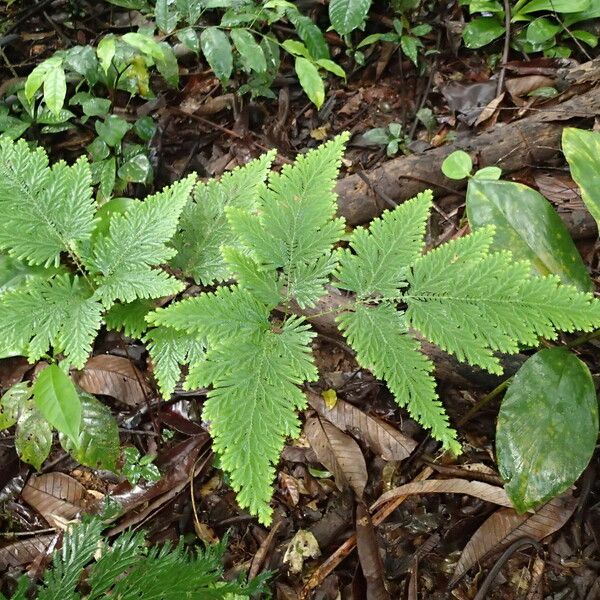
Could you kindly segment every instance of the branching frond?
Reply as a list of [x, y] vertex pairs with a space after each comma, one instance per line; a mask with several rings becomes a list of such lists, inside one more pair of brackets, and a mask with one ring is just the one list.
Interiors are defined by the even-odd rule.
[[164, 399], [169, 399], [181, 377], [181, 367], [187, 364], [195, 365], [204, 359], [204, 344], [197, 334], [192, 334], [168, 327], [157, 327], [149, 330], [144, 339], [154, 366], [154, 375], [158, 383], [161, 394]]
[[408, 305], [406, 316], [409, 323], [431, 341], [459, 359], [484, 368], [493, 373], [502, 373], [502, 368], [494, 352], [516, 353], [520, 345], [536, 345], [539, 338], [555, 339], [558, 331], [588, 331], [600, 325], [600, 302], [570, 286], [562, 285], [556, 277], [532, 277], [530, 263], [514, 260], [509, 252], [485, 254], [473, 244], [473, 251], [462, 252], [476, 235], [490, 240], [491, 231], [481, 230], [472, 235], [444, 245], [416, 261], [409, 279], [410, 287], [404, 298]]
[[179, 229], [172, 243], [178, 253], [171, 261], [171, 265], [182, 270], [185, 275], [191, 277], [199, 284], [207, 285], [215, 281], [222, 281], [229, 278], [230, 272], [220, 251], [222, 245], [236, 246], [236, 237], [229, 226], [224, 210], [226, 206], [235, 206], [247, 211], [254, 211], [259, 193], [263, 186], [275, 155], [272, 151], [245, 165], [225, 174], [218, 180], [211, 180], [196, 186], [193, 198], [185, 207], [181, 216]]
[[109, 306], [116, 300], [130, 302], [138, 298], [149, 298], [169, 295], [181, 291], [182, 285], [166, 273], [153, 268], [173, 257], [175, 250], [167, 245], [177, 229], [180, 214], [188, 200], [194, 184], [194, 177], [190, 176], [132, 206], [123, 214], [115, 214], [111, 219], [108, 233], [97, 238], [87, 261], [88, 268], [94, 273], [97, 284], [96, 297]]
[[[306, 293], [307, 266], [323, 260], [321, 257], [330, 255], [332, 246], [340, 239], [344, 230], [343, 220], [335, 217], [337, 205], [333, 190], [347, 136], [343, 134], [303, 156], [298, 157], [293, 165], [286, 165], [279, 174], [273, 173], [270, 178], [268, 188], [262, 191], [258, 203], [258, 213], [254, 214], [236, 207], [228, 208], [226, 212], [231, 226], [246, 248], [261, 266], [273, 269], [281, 269], [283, 273], [282, 283], [287, 290], [288, 297], [296, 299], [301, 306], [314, 304], [313, 297], [319, 278], [312, 276], [311, 281], [312, 292]], [[324, 293], [321, 285], [318, 296]]]
[[34, 280], [26, 286], [0, 296], [0, 348], [8, 350], [15, 348], [22, 349], [31, 362], [38, 360], [53, 347], [55, 353], [64, 353], [70, 364], [78, 368], [83, 368], [101, 324], [102, 306], [91, 297], [91, 292], [79, 278], [66, 275], [58, 275], [48, 281]]
[[145, 317], [155, 306], [154, 302], [147, 300], [134, 300], [133, 302], [127, 303], [116, 303], [105, 313], [105, 321], [107, 328], [117, 331], [123, 331], [126, 336], [133, 338], [141, 338], [148, 327]]
[[95, 203], [92, 197], [91, 176], [87, 160], [81, 157], [72, 167], [61, 161], [49, 168], [46, 153], [41, 149], [30, 150], [24, 139], [14, 142], [5, 137], [0, 137], [0, 250], [6, 250], [13, 256], [34, 265], [58, 265], [61, 252], [68, 252], [76, 256], [78, 243], [90, 239], [95, 223]]
[[246, 507], [264, 523], [270, 523], [272, 510], [269, 505], [273, 491], [271, 486], [275, 473], [275, 467], [287, 436], [296, 436], [299, 432], [299, 423], [296, 411], [306, 405], [305, 395], [296, 385], [308, 380], [316, 380], [317, 374], [310, 351], [310, 341], [314, 335], [303, 321], [293, 317], [282, 324], [279, 331], [262, 331], [250, 336], [242, 334], [232, 338], [224, 338], [221, 344], [208, 351], [205, 362], [189, 373], [194, 378], [193, 387], [202, 382], [214, 386], [204, 407], [203, 418], [209, 422], [215, 450], [220, 454], [222, 467], [230, 474], [232, 487], [238, 494], [237, 498], [240, 505]]
[[423, 247], [425, 230], [432, 204], [432, 191], [425, 191], [391, 211], [386, 211], [380, 218], [373, 220], [368, 228], [360, 227], [354, 230], [350, 239], [350, 248], [340, 252], [340, 266], [336, 274], [338, 281], [337, 286], [355, 293], [359, 299], [375, 296], [394, 297], [399, 289], [406, 286], [406, 273], [408, 268], [420, 255]]
[[435, 382], [432, 376], [433, 364], [421, 351], [419, 342], [408, 333], [403, 314], [390, 305], [382, 304], [375, 307], [357, 305], [355, 312], [345, 313], [337, 317], [339, 325], [349, 343], [357, 352], [357, 359], [362, 366], [369, 369], [378, 377], [386, 381], [396, 400], [400, 406], [405, 406], [413, 417], [424, 426], [431, 429], [433, 437], [443, 442], [446, 447], [456, 453], [460, 452], [460, 446], [456, 439], [456, 433], [449, 425], [447, 416], [436, 394]]

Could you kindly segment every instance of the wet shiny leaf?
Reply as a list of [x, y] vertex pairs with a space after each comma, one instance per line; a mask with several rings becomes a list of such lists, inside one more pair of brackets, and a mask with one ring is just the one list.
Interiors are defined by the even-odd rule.
[[580, 255], [564, 224], [549, 202], [536, 191], [520, 183], [473, 178], [469, 182], [467, 196], [467, 213], [470, 225], [475, 230], [487, 225], [492, 225], [496, 227], [493, 250], [510, 250], [516, 259], [529, 260], [539, 275], [555, 274], [565, 283], [573, 285], [583, 291], [591, 291], [592, 282]]
[[516, 509], [523, 512], [535, 507], [566, 490], [576, 481], [591, 459], [598, 434], [598, 406], [594, 384], [588, 367], [566, 348], [543, 349], [527, 360], [515, 376], [502, 402], [498, 418], [496, 437], [496, 451], [500, 473], [505, 481], [505, 488]]

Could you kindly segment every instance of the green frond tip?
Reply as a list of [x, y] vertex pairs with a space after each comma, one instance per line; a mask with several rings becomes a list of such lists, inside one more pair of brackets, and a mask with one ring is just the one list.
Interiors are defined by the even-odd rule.
[[197, 284], [209, 285], [216, 281], [223, 281], [230, 278], [230, 271], [220, 251], [222, 245], [237, 247], [237, 237], [230, 228], [224, 211], [227, 206], [237, 207], [246, 211], [251, 211], [255, 209], [259, 193], [263, 188], [276, 152], [271, 151], [241, 167], [223, 175], [219, 180], [213, 179], [197, 185], [192, 199], [185, 207], [182, 213], [178, 231], [171, 243], [178, 253], [169, 263], [174, 267], [182, 270], [183, 274], [194, 279]]
[[188, 201], [195, 182], [196, 177], [192, 175], [149, 197], [145, 201], [132, 204], [123, 214], [112, 215], [108, 232], [96, 238], [89, 256], [86, 260], [86, 265], [93, 274], [97, 287], [95, 296], [109, 307], [114, 301], [131, 302], [137, 299], [162, 297], [178, 293], [182, 288], [182, 284], [156, 267], [172, 258], [176, 251], [168, 245], [178, 226], [180, 214]]
[[116, 303], [105, 313], [105, 322], [108, 329], [119, 331], [123, 331], [127, 337], [140, 339], [148, 327], [145, 317], [155, 306], [154, 302], [150, 300], [143, 300], [139, 299], [129, 303]]
[[196, 334], [201, 338], [206, 339], [209, 344], [219, 344], [222, 340], [243, 334], [250, 335], [257, 331], [263, 331], [269, 328], [269, 309], [250, 292], [239, 287], [220, 287], [214, 292], [203, 293], [196, 297], [183, 300], [166, 308], [157, 310], [147, 315], [146, 319], [151, 325], [169, 327], [192, 334]]
[[210, 423], [210, 433], [214, 440], [213, 447], [220, 455], [222, 468], [228, 472], [240, 506], [247, 508], [265, 524], [271, 523], [272, 510], [269, 504], [273, 493], [272, 484], [275, 474], [275, 466], [279, 459], [286, 437], [299, 435], [297, 411], [306, 405], [305, 395], [297, 386], [306, 381], [313, 381], [319, 377], [312, 358], [310, 344], [314, 334], [302, 319], [292, 317], [278, 327], [249, 336], [241, 333], [232, 338], [227, 338], [207, 352], [206, 360], [189, 373], [197, 382], [214, 386], [204, 407], [203, 419]]
[[181, 377], [181, 367], [187, 364], [194, 366], [203, 360], [205, 348], [201, 338], [194, 334], [167, 327], [157, 327], [150, 330], [144, 338], [154, 367], [154, 375], [159, 387], [162, 396], [166, 401], [171, 397]]
[[343, 134], [300, 157], [291, 165], [285, 165], [280, 173], [271, 173], [268, 184], [259, 194], [257, 211], [253, 213], [236, 207], [227, 207], [226, 213], [230, 226], [246, 250], [262, 268], [281, 271], [281, 287], [287, 291], [287, 300], [295, 299], [301, 307], [312, 306], [325, 293], [323, 285], [336, 264], [335, 257], [331, 257], [332, 247], [344, 234], [344, 220], [336, 217], [337, 205], [334, 188], [348, 134]]
[[381, 217], [372, 221], [368, 228], [360, 227], [355, 229], [350, 238], [350, 248], [340, 251], [340, 266], [336, 274], [338, 280], [337, 287], [354, 292], [359, 299], [378, 296], [391, 297], [398, 295], [398, 290], [406, 285], [406, 275], [408, 267], [420, 256], [424, 243], [424, 236], [433, 198], [431, 190], [419, 194], [414, 198], [405, 202], [392, 211], [385, 211]]
[[63, 353], [69, 364], [83, 369], [102, 321], [102, 305], [91, 297], [91, 292], [80, 278], [67, 275], [57, 275], [47, 281], [35, 280], [13, 292], [8, 292], [0, 296], [0, 352], [14, 348], [22, 348], [30, 362], [35, 362], [44, 356], [53, 348], [55, 354]]
[[557, 277], [531, 277], [531, 264], [524, 261], [515, 261], [509, 252], [487, 254], [488, 243], [494, 233], [480, 231], [440, 247], [416, 261], [408, 279], [410, 287], [403, 298], [408, 305], [406, 314], [407, 322], [432, 342], [461, 360], [498, 374], [503, 371], [495, 353], [516, 353], [521, 345], [537, 345], [539, 338], [555, 339], [558, 331], [589, 331], [600, 325], [600, 302], [587, 293], [580, 292], [573, 287], [561, 284]]
[[403, 313], [397, 311], [393, 305], [381, 304], [375, 307], [357, 305], [355, 311], [341, 314], [336, 319], [341, 330], [351, 346], [357, 353], [357, 359], [360, 365], [370, 370], [379, 378], [384, 380], [400, 406], [406, 407], [411, 415], [426, 428], [431, 429], [432, 436], [443, 443], [444, 447], [456, 454], [460, 453], [461, 449], [454, 430], [450, 427], [446, 413], [437, 396], [434, 379], [431, 374], [434, 368], [432, 362], [421, 352], [419, 342], [408, 333]]
[[76, 257], [78, 244], [90, 238], [96, 223], [95, 214], [96, 206], [92, 196], [91, 175], [88, 161], [83, 157], [70, 167], [62, 160], [49, 167], [46, 153], [40, 147], [32, 150], [24, 140], [12, 141], [5, 137], [0, 137], [0, 250], [7, 251], [11, 256], [25, 261], [32, 265], [58, 265], [62, 251]]

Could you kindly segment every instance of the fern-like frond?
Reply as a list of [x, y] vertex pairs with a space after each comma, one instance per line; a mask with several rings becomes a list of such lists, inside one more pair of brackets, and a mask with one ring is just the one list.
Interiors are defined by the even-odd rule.
[[58, 275], [47, 281], [33, 280], [26, 286], [0, 296], [0, 349], [23, 348], [29, 360], [34, 362], [46, 354], [52, 346], [55, 353], [63, 353], [70, 364], [78, 368], [83, 368], [91, 350], [93, 342], [101, 325], [102, 305], [91, 297], [91, 292], [79, 278], [66, 275]]
[[157, 327], [148, 331], [144, 339], [154, 366], [154, 375], [158, 384], [163, 399], [169, 399], [181, 377], [181, 366], [188, 364], [194, 365], [202, 360], [204, 356], [204, 345], [201, 339], [196, 335], [168, 327]]
[[149, 326], [144, 317], [156, 306], [153, 301], [139, 299], [129, 303], [116, 303], [105, 313], [105, 322], [108, 329], [119, 331], [123, 331], [125, 335], [131, 338], [140, 338]]
[[171, 260], [171, 265], [182, 270], [183, 274], [194, 279], [199, 284], [208, 285], [215, 281], [224, 281], [231, 276], [220, 250], [222, 245], [236, 245], [236, 238], [229, 225], [224, 210], [226, 206], [235, 206], [251, 212], [255, 209], [259, 191], [263, 186], [275, 155], [272, 151], [245, 165], [225, 174], [218, 180], [212, 180], [197, 185], [192, 200], [187, 204], [182, 213], [178, 231], [172, 242], [178, 254]]
[[262, 331], [250, 336], [242, 334], [232, 338], [224, 338], [221, 344], [208, 351], [204, 362], [191, 369], [187, 384], [193, 386], [211, 384], [213, 388], [204, 407], [203, 418], [210, 423], [210, 431], [214, 441], [213, 447], [220, 454], [222, 467], [230, 474], [232, 487], [237, 493], [238, 503], [258, 516], [261, 522], [270, 523], [272, 511], [269, 505], [273, 492], [272, 483], [277, 463], [287, 436], [296, 436], [299, 432], [299, 423], [296, 411], [306, 405], [305, 395], [297, 386], [307, 380], [315, 380], [317, 376], [310, 349], [310, 343], [314, 335], [303, 321], [295, 317], [284, 322], [278, 331]]
[[5, 137], [0, 137], [0, 250], [6, 250], [13, 256], [34, 265], [58, 265], [61, 252], [68, 252], [77, 257], [77, 244], [90, 238], [95, 225], [95, 203], [92, 197], [91, 176], [88, 161], [81, 157], [73, 166], [67, 166], [63, 160], [49, 168], [46, 153], [41, 149], [30, 150], [24, 139], [14, 142]]
[[91, 561], [101, 539], [102, 523], [99, 519], [92, 519], [79, 525], [70, 525], [64, 538], [61, 550], [54, 553], [52, 568], [47, 570], [44, 579], [43, 586], [38, 591], [37, 600], [69, 600], [81, 597], [74, 592], [81, 577], [83, 568]]
[[249, 291], [271, 309], [276, 307], [282, 299], [277, 273], [274, 271], [260, 266], [252, 257], [233, 247], [222, 247], [221, 252], [231, 274], [234, 276], [240, 287]]
[[173, 257], [175, 250], [167, 245], [176, 231], [180, 214], [189, 199], [195, 180], [194, 176], [190, 176], [132, 206], [124, 214], [116, 214], [112, 216], [108, 233], [97, 238], [86, 261], [88, 268], [94, 273], [97, 285], [96, 297], [109, 307], [115, 300], [130, 302], [138, 298], [150, 298], [173, 294], [181, 290], [181, 284], [164, 272], [154, 268]]
[[337, 318], [340, 328], [351, 346], [356, 350], [358, 362], [364, 367], [371, 370], [377, 377], [384, 380], [400, 406], [405, 406], [413, 417], [425, 427], [430, 429], [434, 438], [442, 442], [446, 448], [455, 453], [460, 453], [460, 445], [456, 438], [456, 432], [450, 427], [446, 413], [436, 394], [435, 381], [432, 376], [433, 364], [421, 351], [419, 342], [408, 333], [403, 314], [395, 309], [393, 305], [381, 304], [375, 307], [357, 305], [355, 311], [341, 314]]
[[428, 190], [405, 202], [392, 211], [387, 211], [379, 218], [372, 221], [368, 229], [363, 227], [356, 228], [350, 238], [350, 248], [340, 252], [340, 266], [336, 274], [338, 281], [337, 286], [355, 293], [359, 299], [375, 296], [393, 297], [398, 293], [398, 289], [406, 286], [406, 270], [420, 255], [423, 247], [425, 230], [432, 204], [432, 193]]
[[294, 164], [284, 166], [280, 174], [272, 173], [267, 187], [260, 195], [257, 215], [232, 206], [226, 210], [230, 225], [241, 241], [261, 266], [273, 269], [283, 269], [283, 283], [289, 297], [295, 298], [301, 306], [305, 304], [304, 297], [312, 297], [303, 292], [302, 288], [295, 289], [294, 284], [305, 281], [306, 277], [295, 274], [298, 269], [306, 274], [307, 266], [321, 260], [324, 255], [330, 255], [332, 246], [343, 236], [344, 220], [334, 217], [337, 209], [336, 197], [333, 191], [347, 135], [342, 134], [331, 141], [297, 158]]
[[249, 335], [257, 331], [263, 331], [269, 328], [269, 309], [248, 291], [237, 287], [220, 287], [214, 292], [204, 293], [196, 297], [187, 299], [165, 308], [158, 309], [147, 316], [147, 321], [153, 325], [169, 327], [193, 334], [197, 334], [201, 339], [206, 339], [209, 345], [218, 344], [223, 340], [231, 337], [245, 334]]
[[[478, 251], [459, 259], [454, 247], [459, 240], [444, 245], [416, 261], [409, 279], [410, 287], [404, 298], [408, 305], [406, 316], [409, 323], [429, 340], [462, 360], [500, 375], [502, 368], [494, 352], [515, 353], [521, 345], [537, 345], [539, 337], [555, 339], [558, 331], [588, 331], [600, 325], [600, 301], [569, 286], [561, 285], [557, 277], [530, 277], [531, 265], [524, 261], [515, 261], [510, 253], [505, 252], [483, 255]], [[468, 240], [480, 233], [476, 233], [463, 239]]]

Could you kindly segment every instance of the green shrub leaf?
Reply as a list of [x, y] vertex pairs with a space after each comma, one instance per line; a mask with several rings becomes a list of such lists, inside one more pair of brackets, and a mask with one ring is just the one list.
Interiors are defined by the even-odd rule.
[[205, 28], [200, 35], [200, 42], [201, 48], [208, 63], [215, 74], [222, 82], [226, 82], [230, 78], [233, 68], [233, 58], [232, 49], [228, 37], [222, 30], [213, 26]]
[[443, 173], [450, 179], [459, 180], [463, 179], [469, 176], [473, 167], [472, 159], [469, 154], [461, 150], [457, 150], [448, 155], [443, 162], [441, 168]]
[[587, 465], [593, 454], [598, 433], [598, 405], [594, 384], [587, 366], [568, 350], [561, 348], [543, 349], [526, 361], [508, 388], [499, 412], [496, 436], [496, 450], [500, 473], [505, 481], [505, 488], [517, 510], [521, 513], [534, 508], [566, 490], [573, 485]]
[[332, 26], [341, 36], [349, 33], [362, 25], [365, 20], [371, 5], [371, 0], [331, 0], [329, 4], [329, 15]]
[[81, 426], [76, 444], [70, 437], [62, 433], [59, 435], [61, 444], [66, 451], [70, 453], [72, 457], [83, 465], [93, 468], [115, 471], [120, 453], [118, 425], [109, 408], [103, 404], [92, 395], [85, 393], [79, 395], [81, 406]]
[[490, 43], [504, 34], [505, 30], [504, 26], [494, 17], [477, 17], [468, 23], [463, 32], [463, 39], [466, 47], [472, 49], [476, 49], [484, 46]]
[[267, 68], [266, 60], [262, 49], [257, 43], [251, 33], [245, 29], [233, 28], [230, 33], [233, 42], [239, 54], [240, 60], [242, 64], [247, 72], [252, 71], [259, 73], [265, 72]]
[[562, 148], [571, 170], [571, 175], [581, 189], [582, 198], [590, 212], [596, 221], [600, 230], [600, 133], [573, 128], [564, 128], [562, 138]]
[[56, 365], [50, 365], [39, 374], [33, 386], [33, 394], [36, 406], [47, 421], [60, 432], [66, 435], [77, 445], [79, 438], [82, 411], [80, 398], [71, 379]]
[[470, 225], [475, 230], [484, 226], [493, 225], [497, 228], [492, 249], [501, 250], [510, 250], [516, 258], [529, 260], [538, 274], [542, 275], [555, 274], [565, 283], [573, 285], [583, 291], [591, 291], [593, 285], [584, 263], [575, 245], [564, 224], [548, 201], [536, 191], [520, 183], [487, 179], [472, 178], [469, 182], [467, 194], [467, 213]]
[[44, 461], [48, 456], [51, 449], [53, 436], [52, 431], [52, 427], [36, 407], [30, 400], [26, 404], [20, 416], [17, 426], [15, 438], [15, 448], [20, 459], [25, 462], [32, 465], [38, 470]]
[[309, 60], [301, 56], [297, 56], [295, 62], [295, 70], [301, 85], [307, 96], [316, 107], [320, 108], [324, 102], [325, 94], [324, 84], [316, 66]]

